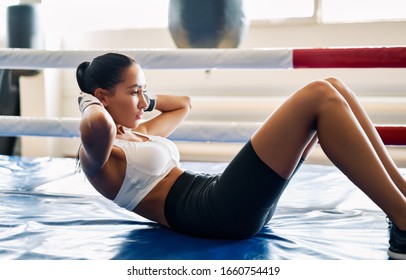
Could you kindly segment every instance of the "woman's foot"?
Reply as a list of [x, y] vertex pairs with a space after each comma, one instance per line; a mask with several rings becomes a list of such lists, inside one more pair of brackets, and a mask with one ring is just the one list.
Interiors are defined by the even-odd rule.
[[390, 236], [389, 234], [389, 244], [390, 244], [389, 248], [387, 252], [389, 256], [391, 259], [400, 260], [406, 260], [406, 231], [403, 231], [399, 229], [396, 225], [392, 223], [388, 220]]

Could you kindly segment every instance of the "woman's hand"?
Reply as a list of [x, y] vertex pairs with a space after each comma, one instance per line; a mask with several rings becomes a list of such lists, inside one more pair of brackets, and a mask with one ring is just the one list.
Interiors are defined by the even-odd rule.
[[97, 99], [94, 95], [83, 92], [80, 92], [78, 99], [79, 110], [83, 116], [85, 109], [91, 105], [98, 105], [103, 107], [103, 106], [99, 99]]

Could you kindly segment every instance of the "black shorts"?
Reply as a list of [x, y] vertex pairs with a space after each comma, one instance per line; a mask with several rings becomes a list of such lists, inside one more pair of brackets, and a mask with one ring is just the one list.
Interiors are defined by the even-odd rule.
[[258, 233], [274, 214], [277, 203], [288, 182], [270, 168], [258, 157], [249, 141], [234, 158], [222, 174], [209, 174], [186, 171], [180, 176], [171, 189], [165, 202], [165, 216], [170, 227], [175, 230], [190, 235], [211, 238], [238, 239], [248, 238]]

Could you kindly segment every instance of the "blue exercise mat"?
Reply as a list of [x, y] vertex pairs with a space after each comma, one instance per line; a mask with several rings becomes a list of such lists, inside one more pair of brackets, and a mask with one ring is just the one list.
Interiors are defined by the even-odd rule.
[[[282, 197], [274, 217], [260, 233], [252, 238], [244, 240], [214, 240], [191, 237], [176, 233], [119, 207], [102, 197], [91, 187], [82, 174], [74, 173], [76, 160], [69, 158], [28, 158], [0, 156], [0, 259], [6, 260], [59, 259], [91, 259], [95, 260], [120, 259], [149, 260], [153, 259], [170, 260], [234, 260], [293, 259], [298, 260], [311, 259], [315, 260], [340, 259], [387, 259], [388, 235], [385, 214], [333, 166], [325, 166], [304, 164], [294, 178]], [[227, 163], [189, 162], [182, 162], [182, 168], [205, 172], [221, 172]]]

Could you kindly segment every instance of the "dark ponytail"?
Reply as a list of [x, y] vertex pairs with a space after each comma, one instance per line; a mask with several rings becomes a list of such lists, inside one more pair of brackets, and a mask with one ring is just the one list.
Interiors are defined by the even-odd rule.
[[85, 86], [85, 72], [87, 68], [90, 64], [90, 62], [86, 61], [84, 62], [82, 62], [77, 68], [76, 73], [76, 77], [78, 85], [81, 91], [84, 92], [88, 93], [88, 92]]
[[77, 68], [76, 73], [76, 77], [78, 85], [81, 91], [91, 94], [94, 94], [95, 90], [99, 88], [110, 90], [114, 90], [116, 85], [124, 80], [123, 76], [123, 72], [129, 67], [137, 63], [135, 60], [125, 55], [116, 53], [108, 53], [97, 57], [91, 62], [86, 61], [81, 63]]

